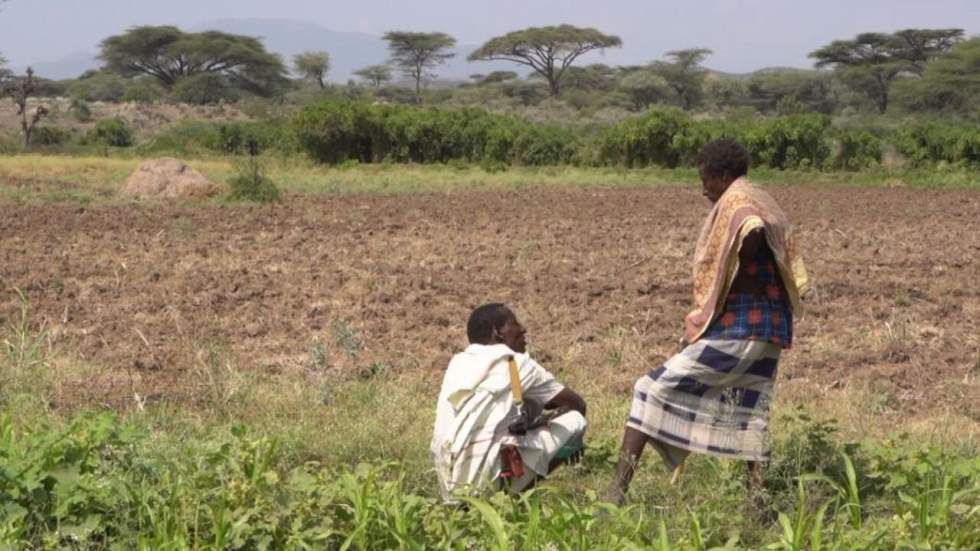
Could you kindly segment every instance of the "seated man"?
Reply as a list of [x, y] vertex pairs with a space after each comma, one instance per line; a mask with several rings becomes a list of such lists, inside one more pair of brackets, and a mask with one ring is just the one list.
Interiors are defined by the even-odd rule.
[[[479, 306], [471, 314], [466, 328], [470, 346], [452, 358], [444, 377], [438, 400], [436, 420], [431, 447], [444, 499], [451, 500], [454, 492], [478, 490], [484, 482], [495, 481], [499, 484], [509, 477], [512, 491], [520, 491], [532, 485], [535, 481], [580, 452], [585, 428], [586, 403], [577, 393], [557, 382], [552, 375], [526, 353], [526, 330], [506, 306], [497, 303]], [[515, 401], [521, 398], [529, 415], [521, 416]], [[516, 394], [511, 383], [513, 367], [520, 384]], [[553, 411], [550, 416], [534, 418], [541, 408]]]

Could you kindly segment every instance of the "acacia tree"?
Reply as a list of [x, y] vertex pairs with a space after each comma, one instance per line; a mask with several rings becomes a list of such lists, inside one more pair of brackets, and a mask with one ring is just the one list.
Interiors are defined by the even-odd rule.
[[605, 34], [593, 28], [582, 28], [569, 25], [534, 27], [512, 32], [491, 39], [467, 57], [471, 61], [483, 61], [500, 60], [513, 62], [530, 67], [548, 82], [552, 97], [556, 97], [560, 94], [562, 77], [575, 60], [582, 55], [590, 51], [622, 46], [622, 41], [618, 36]]
[[833, 74], [823, 71], [788, 69], [757, 72], [748, 79], [747, 84], [748, 102], [761, 111], [767, 112], [774, 110], [780, 105], [798, 104], [802, 106], [808, 111], [815, 111], [829, 114], [834, 111], [838, 101], [835, 92], [835, 82]]
[[706, 74], [705, 69], [699, 64], [714, 52], [705, 48], [688, 49], [671, 51], [666, 54], [667, 61], [657, 61], [651, 64], [651, 68], [664, 79], [677, 95], [685, 109], [689, 110], [700, 104], [703, 94], [703, 84]]
[[293, 61], [295, 70], [305, 78], [318, 83], [321, 89], [325, 89], [325, 77], [330, 68], [330, 56], [328, 52], [322, 51], [310, 51], [295, 55]]
[[619, 81], [618, 88], [629, 97], [633, 105], [634, 110], [641, 111], [653, 104], [667, 97], [670, 91], [669, 86], [664, 78], [648, 69], [632, 69]]
[[450, 51], [456, 44], [456, 39], [447, 34], [439, 32], [426, 33], [422, 32], [390, 31], [382, 36], [389, 44], [391, 63], [400, 68], [405, 76], [412, 78], [415, 82], [416, 102], [421, 100], [421, 81], [428, 71], [443, 63], [456, 55]]
[[897, 56], [909, 62], [909, 69], [921, 77], [929, 60], [950, 50], [964, 39], [964, 29], [953, 29], [906, 29], [895, 32], [894, 34], [900, 46], [896, 52]]
[[747, 94], [747, 88], [742, 79], [719, 75], [713, 75], [706, 78], [703, 89], [705, 95], [711, 103], [717, 106], [733, 106], [741, 103], [745, 98]]
[[477, 85], [497, 84], [516, 79], [520, 76], [517, 73], [512, 71], [493, 71], [487, 75], [481, 74], [474, 74], [469, 77], [474, 80]]
[[24, 138], [25, 149], [30, 150], [31, 146], [31, 138], [36, 127], [43, 117], [48, 114], [48, 110], [43, 106], [38, 106], [33, 109], [28, 109], [28, 101], [37, 91], [37, 82], [32, 68], [28, 67], [25, 76], [21, 78], [13, 78], [9, 72], [0, 71], [0, 90], [4, 96], [9, 97], [14, 103], [17, 109], [17, 115], [20, 119], [20, 123]]
[[948, 50], [962, 39], [963, 33], [961, 29], [907, 29], [893, 34], [883, 33], [863, 33], [851, 40], [837, 40], [809, 54], [811, 58], [816, 59], [815, 66], [819, 68], [833, 66], [844, 83], [867, 96], [880, 113], [885, 113], [889, 103], [890, 88], [894, 80], [902, 76], [921, 76], [927, 61]]
[[391, 70], [389, 66], [381, 64], [383, 65], [373, 65], [365, 67], [354, 72], [355, 75], [372, 84], [375, 89], [380, 88], [382, 84], [391, 80]]
[[173, 26], [142, 26], [133, 28], [123, 34], [110, 37], [102, 41], [100, 58], [106, 62], [106, 68], [125, 77], [152, 76], [168, 89], [172, 88], [180, 79], [201, 74], [221, 75], [237, 86], [259, 94], [267, 95], [278, 89], [285, 81], [285, 70], [279, 57], [267, 51], [258, 38], [213, 31], [186, 33]]
[[901, 89], [896, 89], [896, 98], [912, 110], [946, 111], [966, 113], [975, 112], [980, 108], [980, 38], [975, 38], [956, 45], [947, 53], [937, 57], [927, 63], [921, 79], [915, 80], [903, 81]]

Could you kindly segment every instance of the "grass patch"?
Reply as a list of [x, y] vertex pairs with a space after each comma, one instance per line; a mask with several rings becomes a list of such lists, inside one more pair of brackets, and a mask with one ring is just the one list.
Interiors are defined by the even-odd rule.
[[[119, 414], [100, 412], [90, 397], [75, 413], [57, 407], [91, 369], [62, 355], [22, 299], [20, 314], [3, 331], [0, 371], [10, 380], [45, 379], [46, 399], [40, 404], [30, 399], [38, 387], [25, 384], [5, 386], [0, 427], [0, 548], [236, 548], [419, 549], [423, 548], [702, 549], [930, 548], [973, 549], [980, 541], [980, 462], [976, 440], [961, 435], [939, 440], [927, 437], [942, 420], [934, 419], [909, 434], [890, 429], [851, 438], [828, 416], [850, 407], [874, 417], [855, 396], [839, 395], [836, 403], [819, 403], [787, 392], [776, 404], [773, 426], [775, 457], [765, 474], [765, 492], [750, 498], [745, 495], [745, 472], [740, 463], [693, 455], [681, 486], [668, 485], [669, 475], [652, 452], [646, 455], [626, 508], [612, 508], [597, 499], [612, 473], [628, 397], [590, 382], [588, 368], [556, 365], [561, 377], [590, 397], [590, 424], [587, 453], [582, 464], [559, 471], [538, 489], [517, 499], [502, 494], [473, 497], [464, 509], [439, 504], [427, 446], [432, 424], [432, 393], [440, 377], [413, 364], [378, 367], [372, 364], [345, 376], [331, 371], [331, 352], [357, 359], [361, 341], [345, 319], [333, 323], [330, 341], [312, 340], [308, 361], [294, 370], [271, 374], [239, 370], [234, 353], [219, 343], [198, 343], [189, 374], [198, 383], [189, 401], [136, 403]], [[614, 348], [621, 335], [608, 336]]]
[[[264, 178], [275, 182], [286, 193], [318, 194], [376, 193], [389, 194], [470, 190], [506, 191], [537, 187], [563, 186], [589, 188], [594, 187], [639, 187], [657, 185], [697, 186], [697, 173], [695, 169], [552, 167], [513, 167], [502, 170], [488, 170], [476, 165], [404, 165], [383, 163], [367, 165], [353, 163], [332, 167], [320, 165], [301, 157], [263, 156]], [[0, 198], [10, 201], [59, 202], [113, 200], [125, 179], [137, 168], [141, 159], [126, 153], [115, 153], [110, 157], [92, 157], [21, 155], [0, 158]], [[761, 168], [752, 171], [753, 179], [763, 184], [783, 185], [906, 186], [910, 187], [975, 188], [980, 181], [974, 171], [911, 170], [893, 171], [874, 169], [858, 172], [830, 172], [784, 171]], [[233, 183], [241, 180], [241, 171], [237, 169], [233, 159], [226, 157], [201, 157], [188, 163], [215, 181]]]
[[[548, 484], [517, 499], [501, 494], [469, 498], [467, 508], [445, 507], [433, 496], [431, 474], [411, 462], [378, 459], [371, 463], [350, 463], [297, 456], [290, 447], [297, 436], [287, 433], [276, 436], [244, 425], [156, 425], [152, 416], [87, 414], [66, 418], [13, 419], [10, 414], [0, 417], [0, 457], [12, 475], [0, 480], [0, 493], [6, 505], [0, 515], [0, 544], [12, 547], [135, 548], [148, 549], [185, 548], [468, 549], [472, 548], [657, 549], [817, 549], [974, 548], [980, 541], [977, 531], [980, 465], [970, 452], [893, 443], [853, 446], [841, 454], [832, 440], [816, 451], [789, 438], [780, 451], [826, 467], [817, 471], [787, 470], [789, 488], [770, 484], [761, 500], [746, 500], [742, 473], [725, 462], [700, 457], [692, 464], [685, 484], [678, 488], [662, 484], [639, 487], [630, 506], [620, 509], [600, 502], [590, 484], [594, 470], [608, 470], [589, 460], [560, 477], [561, 484]], [[345, 442], [349, 431], [332, 435], [335, 443]], [[361, 416], [358, 423], [373, 423], [375, 418]], [[374, 454], [384, 453], [374, 441]]]
[[[464, 509], [439, 504], [427, 446], [433, 420], [432, 404], [441, 374], [422, 370], [407, 357], [404, 365], [365, 368], [345, 375], [331, 370], [331, 356], [360, 357], [360, 339], [346, 320], [333, 323], [330, 340], [313, 339], [302, 366], [274, 374], [239, 370], [234, 353], [219, 343], [198, 343], [189, 372], [196, 384], [191, 397], [179, 402], [134, 403], [115, 414], [102, 412], [95, 397], [77, 399], [74, 413], [57, 406], [93, 376], [92, 367], [64, 356], [22, 299], [20, 314], [1, 332], [0, 374], [19, 383], [3, 387], [0, 421], [0, 548], [196, 548], [457, 549], [461, 548], [664, 549], [814, 549], [975, 548], [980, 542], [980, 462], [976, 434], [935, 435], [943, 419], [928, 419], [907, 431], [855, 431], [834, 421], [838, 409], [858, 410], [865, 396], [840, 394], [831, 403], [791, 392], [778, 394], [773, 425], [774, 460], [766, 472], [764, 493], [746, 497], [744, 469], [740, 463], [693, 455], [682, 484], [673, 487], [654, 453], [647, 453], [626, 508], [612, 508], [596, 499], [611, 477], [628, 397], [594, 382], [587, 369], [565, 361], [554, 370], [591, 400], [588, 448], [582, 464], [558, 472], [537, 490], [516, 499], [500, 494], [473, 498]], [[636, 351], [618, 346], [622, 335], [610, 334], [610, 345], [630, 359]], [[864, 407], [861, 415], [874, 419], [876, 414]], [[31, 399], [43, 389], [43, 402]]]

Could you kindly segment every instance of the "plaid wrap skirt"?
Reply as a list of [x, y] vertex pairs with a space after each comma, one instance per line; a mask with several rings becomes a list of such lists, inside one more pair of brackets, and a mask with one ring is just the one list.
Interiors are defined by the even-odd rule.
[[765, 341], [700, 339], [671, 358], [663, 365], [640, 378], [635, 385], [632, 405], [627, 425], [650, 436], [652, 444], [672, 468], [680, 465], [691, 451], [722, 457], [752, 461], [768, 461], [771, 453], [768, 425], [770, 405], [781, 347]]

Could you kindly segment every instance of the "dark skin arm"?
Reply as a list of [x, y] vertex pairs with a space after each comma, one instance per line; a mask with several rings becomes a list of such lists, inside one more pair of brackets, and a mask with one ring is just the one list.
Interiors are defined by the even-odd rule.
[[545, 409], [562, 409], [579, 412], [582, 416], [586, 416], [587, 405], [583, 398], [574, 391], [567, 387], [565, 387], [550, 401], [545, 405]]
[[[566, 387], [544, 406], [547, 409], [555, 409], [558, 416], [568, 411], [577, 411], [584, 417], [586, 414], [586, 403], [583, 398], [574, 391]], [[549, 472], [566, 463], [577, 463], [581, 456], [582, 450], [578, 450], [580, 451], [571, 457], [564, 459], [554, 458], [549, 465]]]
[[761, 295], [765, 295], [765, 288], [761, 281], [753, 275], [749, 275], [744, 268], [749, 262], [757, 256], [761, 248], [768, 246], [765, 239], [764, 231], [761, 227], [753, 230], [743, 239], [741, 248], [739, 252], [739, 264], [740, 268], [733, 281], [730, 292]]

